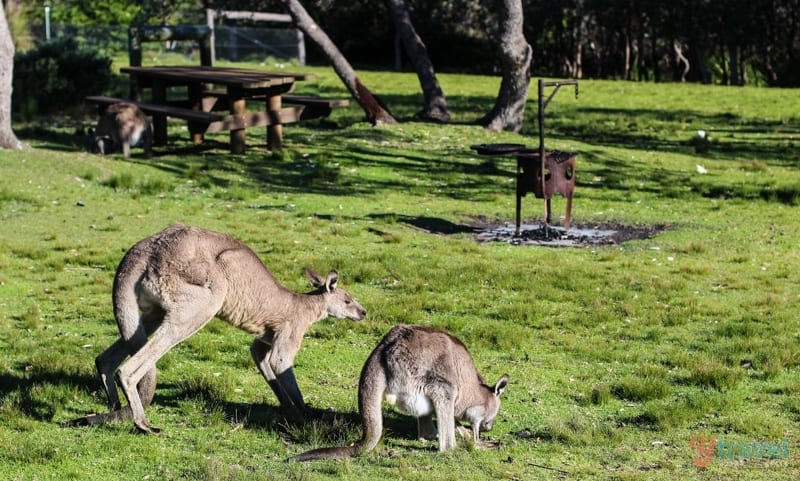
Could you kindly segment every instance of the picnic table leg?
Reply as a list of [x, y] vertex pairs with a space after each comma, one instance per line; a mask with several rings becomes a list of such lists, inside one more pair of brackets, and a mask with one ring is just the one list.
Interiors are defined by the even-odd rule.
[[[232, 129], [230, 132], [231, 153], [236, 154], [243, 154], [246, 149], [246, 129], [243, 128], [239, 129]], [[237, 94], [229, 89], [228, 93], [230, 100], [230, 110], [232, 115], [236, 118], [243, 118], [245, 113], [246, 102], [241, 93]]]
[[[199, 84], [193, 84], [188, 87], [188, 91], [190, 102], [190, 107], [194, 110], [199, 111], [203, 111], [202, 94], [202, 86]], [[193, 144], [202, 144], [204, 137], [202, 131], [198, 131], [198, 126], [189, 121], [189, 130]]]
[[267, 115], [269, 116], [270, 122], [267, 126], [267, 149], [271, 151], [278, 151], [282, 150], [282, 126], [280, 117], [280, 113], [282, 106], [281, 95], [274, 95], [267, 98]]
[[[166, 115], [162, 114], [153, 114], [153, 121], [152, 125], [153, 129], [153, 144], [157, 146], [162, 146], [167, 144], [167, 128]], [[152, 90], [152, 101], [157, 104], [164, 104], [166, 101], [166, 88], [162, 82], [157, 79], [153, 79]]]

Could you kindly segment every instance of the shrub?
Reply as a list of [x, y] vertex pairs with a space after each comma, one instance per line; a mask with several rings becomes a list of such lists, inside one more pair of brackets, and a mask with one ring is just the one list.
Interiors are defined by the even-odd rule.
[[23, 119], [30, 119], [33, 115], [51, 114], [82, 103], [86, 95], [99, 94], [109, 86], [111, 79], [111, 59], [96, 52], [80, 48], [74, 39], [67, 37], [44, 43], [33, 50], [17, 55], [15, 59], [13, 82], [12, 110]]

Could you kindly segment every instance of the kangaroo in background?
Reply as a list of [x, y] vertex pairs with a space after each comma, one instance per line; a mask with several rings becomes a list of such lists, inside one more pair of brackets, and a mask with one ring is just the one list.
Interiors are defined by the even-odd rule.
[[124, 418], [113, 377], [118, 367], [118, 381], [128, 401], [135, 426], [143, 432], [158, 433], [147, 421], [144, 410], [153, 399], [157, 375], [156, 362], [173, 347], [198, 331], [215, 316], [255, 336], [250, 350], [255, 363], [283, 407], [294, 407], [305, 415], [309, 413], [293, 373], [293, 363], [304, 335], [311, 324], [328, 316], [360, 320], [366, 316], [366, 310], [338, 285], [338, 274], [333, 270], [325, 279], [310, 269], [305, 270], [314, 290], [307, 294], [294, 293], [281, 285], [253, 251], [241, 242], [227, 235], [198, 228], [176, 224], [135, 244], [124, 256], [117, 269], [113, 286], [113, 307], [121, 337], [96, 358], [96, 365], [113, 411], [105, 416], [89, 416], [86, 423], [70, 423], [66, 425], [101, 423]]
[[90, 131], [93, 150], [102, 155], [107, 155], [121, 148], [125, 157], [130, 157], [130, 148], [140, 143], [143, 145], [145, 152], [148, 156], [152, 154], [152, 131], [149, 119], [134, 103], [120, 102], [109, 106], [98, 121], [95, 132]]
[[433, 438], [436, 434], [437, 428], [433, 423], [434, 414], [438, 424], [438, 446], [440, 453], [456, 448], [455, 428], [457, 420], [465, 420], [471, 424], [473, 442], [478, 445], [480, 431], [489, 431], [500, 408], [500, 395], [507, 386], [509, 376], [505, 375], [493, 386], [488, 386], [476, 369], [472, 359], [463, 343], [455, 337], [445, 332], [424, 326], [398, 325], [390, 330], [369, 356], [361, 372], [359, 384], [359, 404], [363, 433], [360, 440], [349, 446], [315, 449], [296, 456], [289, 461], [300, 461], [352, 457], [374, 449], [382, 436], [383, 423], [382, 404], [384, 400], [406, 413], [418, 417], [418, 431], [420, 438]]

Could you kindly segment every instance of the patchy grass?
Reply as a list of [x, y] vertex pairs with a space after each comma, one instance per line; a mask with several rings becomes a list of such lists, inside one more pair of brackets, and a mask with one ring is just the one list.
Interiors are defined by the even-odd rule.
[[[583, 249], [560, 249], [475, 242], [464, 226], [474, 221], [513, 222], [515, 159], [481, 156], [468, 149], [474, 143], [536, 143], [535, 111], [529, 107], [522, 133], [488, 133], [471, 123], [491, 107], [500, 79], [446, 74], [439, 78], [455, 116], [452, 125], [432, 125], [413, 121], [421, 99], [415, 76], [390, 72], [362, 72], [362, 81], [385, 99], [402, 124], [372, 128], [364, 122], [357, 105], [338, 110], [328, 119], [285, 127], [285, 152], [265, 154], [262, 130], [249, 132], [247, 155], [228, 155], [225, 135], [211, 135], [202, 147], [191, 146], [181, 124], [171, 125], [169, 146], [148, 159], [136, 148], [132, 158], [99, 157], [82, 151], [77, 129], [94, 121], [80, 118], [64, 129], [18, 128], [31, 150], [3, 153], [0, 166], [0, 378], [0, 470], [8, 479], [327, 479], [521, 479], [566, 477], [577, 479], [793, 479], [797, 476], [799, 335], [800, 227], [798, 223], [800, 100], [793, 90], [583, 81], [579, 100], [561, 92], [548, 107], [547, 147], [579, 152], [573, 225], [660, 226], [655, 237]], [[94, 371], [93, 358], [117, 338], [109, 298], [114, 269], [127, 248], [138, 240], [178, 221], [231, 233], [251, 245], [287, 288], [306, 290], [302, 267], [340, 271], [342, 283], [370, 312], [364, 323], [328, 319], [311, 328], [297, 360], [296, 372], [303, 394], [321, 418], [305, 422], [277, 409], [275, 398], [251, 363], [248, 336], [216, 320], [159, 361], [159, 386], [148, 416], [166, 435], [140, 436], [127, 424], [65, 430], [60, 423], [107, 407]], [[464, 449], [442, 456], [434, 444], [416, 441], [414, 420], [386, 411], [386, 435], [376, 452], [355, 460], [294, 465], [283, 460], [308, 448], [352, 442], [360, 436], [356, 392], [360, 367], [379, 338], [394, 324], [403, 322], [445, 328], [467, 343], [480, 370], [491, 382], [507, 372], [512, 380], [489, 440], [501, 443], [497, 450]], [[739, 443], [790, 441], [789, 458], [746, 462], [714, 458], [706, 470], [697, 469], [689, 440], [699, 432]], [[317, 80], [299, 87], [298, 94], [347, 95], [331, 70], [317, 68]], [[537, 223], [542, 201], [526, 196], [522, 210], [527, 222]], [[697, 130], [705, 130], [709, 140], [697, 149]], [[564, 200], [553, 200], [555, 217], [564, 213]]]

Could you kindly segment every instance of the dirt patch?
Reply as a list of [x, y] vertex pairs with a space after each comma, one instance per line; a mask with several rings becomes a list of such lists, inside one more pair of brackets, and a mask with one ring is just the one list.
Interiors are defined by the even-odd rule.
[[664, 225], [644, 225], [634, 226], [612, 223], [605, 223], [588, 225], [576, 224], [567, 229], [561, 226], [545, 226], [541, 224], [520, 224], [520, 234], [516, 236], [516, 225], [508, 223], [493, 223], [477, 220], [473, 226], [475, 239], [479, 242], [506, 242], [513, 245], [533, 245], [555, 247], [580, 247], [621, 244], [626, 241], [638, 239], [649, 239], [667, 230], [668, 226]]
[[533, 245], [555, 247], [581, 247], [620, 244], [630, 240], [651, 238], [670, 228], [666, 225], [645, 225], [633, 226], [614, 223], [604, 223], [588, 225], [576, 224], [568, 230], [561, 226], [551, 226], [547, 228], [538, 224], [521, 224], [520, 235], [515, 235], [516, 225], [509, 223], [477, 216], [465, 223], [454, 223], [443, 219], [423, 216], [418, 217], [400, 216], [397, 220], [431, 234], [448, 235], [469, 233], [477, 242], [504, 242], [514, 245]]
[[497, 226], [489, 226], [474, 232], [475, 239], [479, 242], [506, 242], [513, 245], [532, 245], [556, 247], [579, 247], [620, 244], [629, 240], [650, 238], [666, 230], [666, 226], [629, 226], [616, 224], [586, 225], [575, 225], [567, 229], [561, 226], [552, 226], [546, 227], [542, 225], [521, 224], [519, 236], [515, 234], [516, 229], [514, 224], [505, 224]]

